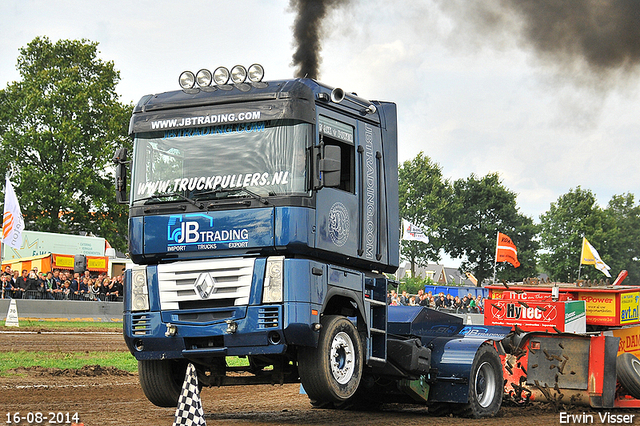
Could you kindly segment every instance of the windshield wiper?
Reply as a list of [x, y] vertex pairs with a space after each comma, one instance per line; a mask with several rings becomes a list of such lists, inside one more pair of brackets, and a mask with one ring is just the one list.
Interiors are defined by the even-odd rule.
[[159, 202], [163, 202], [162, 198], [169, 197], [177, 197], [182, 200], [186, 201], [200, 209], [204, 208], [203, 204], [196, 201], [179, 193], [173, 192], [172, 193], [158, 194], [143, 198], [136, 200], [137, 201], [145, 201], [144, 205], [151, 204], [150, 200], [155, 200]]
[[268, 200], [260, 195], [244, 187], [236, 188], [222, 188], [221, 186], [217, 186], [214, 190], [208, 191], [196, 194], [199, 200], [201, 196], [204, 196], [221, 193], [225, 193], [227, 194], [244, 192], [253, 198], [266, 205], [269, 204]]
[[256, 199], [263, 204], [267, 205], [269, 203], [267, 199], [252, 191], [244, 187], [239, 188], [240, 191], [243, 191], [248, 194], [255, 199]]

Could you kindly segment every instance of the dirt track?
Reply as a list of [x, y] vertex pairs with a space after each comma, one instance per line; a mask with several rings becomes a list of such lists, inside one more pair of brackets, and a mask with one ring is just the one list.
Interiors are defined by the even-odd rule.
[[[425, 407], [388, 405], [375, 412], [361, 412], [312, 409], [306, 396], [299, 394], [299, 385], [204, 388], [201, 395], [208, 425], [348, 425], [352, 424], [373, 425], [484, 425], [499, 426], [560, 424], [558, 411], [547, 404], [524, 408], [504, 407], [498, 418], [475, 420], [452, 418], [435, 418], [427, 416]], [[106, 368], [87, 367], [79, 371], [56, 371], [39, 368], [23, 369], [10, 376], [0, 377], [0, 400], [3, 408], [1, 422], [6, 423], [6, 413], [42, 412], [47, 416], [49, 412], [77, 413], [84, 425], [172, 425], [174, 410], [155, 407], [146, 400], [138, 384], [137, 375]], [[116, 333], [106, 334], [14, 334], [0, 333], [0, 351], [40, 350], [85, 352], [98, 349], [114, 351], [127, 351], [121, 335]], [[589, 410], [583, 407], [572, 407], [569, 411], [579, 414]], [[602, 424], [594, 411], [594, 424]], [[633, 413], [627, 410], [614, 413]], [[633, 424], [640, 424], [638, 417]]]

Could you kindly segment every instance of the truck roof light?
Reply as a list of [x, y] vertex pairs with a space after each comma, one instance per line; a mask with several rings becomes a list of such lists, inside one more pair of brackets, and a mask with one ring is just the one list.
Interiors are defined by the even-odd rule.
[[264, 68], [259, 64], [252, 64], [248, 69], [248, 77], [251, 82], [256, 83], [261, 81], [264, 77]]
[[228, 83], [230, 75], [230, 73], [228, 69], [224, 67], [219, 67], [214, 70], [213, 77], [213, 81], [214, 81], [216, 85], [224, 85]]
[[207, 69], [202, 69], [196, 73], [196, 80], [197, 84], [201, 87], [205, 87], [210, 86], [210, 85], [212, 81], [212, 76], [211, 72]]
[[184, 89], [190, 89], [194, 87], [195, 83], [195, 77], [192, 71], [185, 71], [180, 74], [179, 79], [179, 83], [181, 88]]
[[235, 65], [231, 70], [231, 80], [236, 84], [240, 84], [244, 82], [246, 80], [247, 76], [247, 72], [246, 68], [241, 65]]

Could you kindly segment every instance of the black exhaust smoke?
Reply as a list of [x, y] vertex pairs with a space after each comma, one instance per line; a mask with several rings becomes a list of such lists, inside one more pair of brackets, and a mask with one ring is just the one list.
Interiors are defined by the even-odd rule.
[[326, 16], [328, 12], [337, 7], [347, 4], [350, 0], [290, 0], [290, 6], [296, 14], [296, 16], [293, 27], [295, 52], [294, 51], [292, 65], [296, 66], [295, 77], [300, 78], [306, 77], [314, 79], [318, 79], [319, 75], [319, 68], [321, 61], [320, 53], [321, 49], [321, 41], [323, 33], [323, 20]]
[[516, 37], [517, 42], [523, 47], [532, 49], [536, 56], [544, 62], [561, 68], [568, 72], [587, 72], [601, 79], [616, 75], [620, 72], [629, 74], [635, 72], [640, 60], [640, 0], [513, 0], [448, 2], [448, 0], [440, 0], [439, 4], [446, 13], [456, 15], [472, 25], [478, 34], [500, 34], [511, 38]]
[[570, 61], [584, 61], [592, 71], [599, 73], [615, 69], [627, 70], [636, 66], [640, 60], [640, 3], [636, 0], [615, 0], [605, 1], [599, 0], [577, 1], [568, 0], [522, 1], [507, 1], [510, 8], [522, 16], [524, 20], [523, 33], [539, 53], [553, 56], [556, 60], [565, 58]]

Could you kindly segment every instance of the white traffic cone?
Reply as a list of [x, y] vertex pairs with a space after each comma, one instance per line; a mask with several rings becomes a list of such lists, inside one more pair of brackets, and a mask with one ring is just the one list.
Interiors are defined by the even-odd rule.
[[15, 327], [19, 327], [18, 313], [17, 308], [17, 304], [15, 299], [11, 299], [7, 313], [5, 322], [5, 326], [8, 327], [12, 326]]

